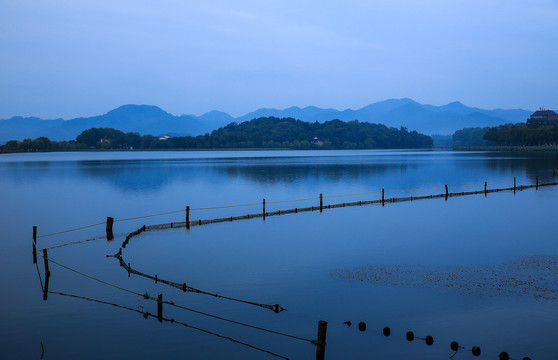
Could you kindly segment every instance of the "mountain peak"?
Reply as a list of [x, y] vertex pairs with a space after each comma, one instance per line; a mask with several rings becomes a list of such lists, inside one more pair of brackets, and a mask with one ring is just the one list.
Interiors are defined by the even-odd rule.
[[128, 105], [123, 105], [106, 113], [106, 115], [125, 115], [129, 116], [132, 115], [136, 116], [141, 115], [151, 115], [149, 116], [158, 115], [170, 115], [170, 114], [158, 107], [153, 105], [148, 105], [126, 104]]

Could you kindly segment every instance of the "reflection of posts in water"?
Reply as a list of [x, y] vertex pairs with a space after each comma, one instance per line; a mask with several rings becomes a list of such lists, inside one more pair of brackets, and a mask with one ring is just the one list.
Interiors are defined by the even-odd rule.
[[185, 283], [179, 283], [159, 278], [157, 275], [153, 276], [146, 274], [132, 268], [131, 269], [130, 263], [126, 263], [123, 258], [121, 254], [121, 249], [120, 251], [114, 255], [106, 255], [106, 257], [113, 257], [119, 260], [120, 266], [124, 268], [128, 272], [129, 276], [132, 274], [141, 276], [155, 281], [155, 283], [162, 283], [173, 287], [183, 291], [184, 292], [192, 292], [229, 300], [243, 303], [260, 307], [274, 311], [275, 313], [279, 313], [285, 310], [278, 304], [271, 305], [258, 303], [239, 299], [208, 292], [194, 288], [189, 286]]
[[107, 217], [106, 224], [106, 235], [107, 241], [111, 241], [114, 239], [113, 230], [113, 226], [114, 218], [112, 217]]
[[214, 336], [231, 341], [238, 344], [260, 351], [278, 358], [289, 359], [289, 358], [259, 347], [232, 338], [191, 325], [172, 319], [165, 318], [161, 315], [156, 315], [143, 311], [129, 307], [109, 302], [77, 295], [69, 294], [58, 292], [48, 292], [52, 294], [84, 300], [112, 306], [118, 308], [135, 312], [141, 314], [144, 319], [153, 318], [157, 318], [158, 321], [176, 324]]

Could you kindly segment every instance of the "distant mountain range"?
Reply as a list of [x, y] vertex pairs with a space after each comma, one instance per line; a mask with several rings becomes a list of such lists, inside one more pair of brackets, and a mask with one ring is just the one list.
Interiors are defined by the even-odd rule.
[[334, 109], [324, 109], [312, 106], [303, 108], [293, 107], [281, 110], [263, 108], [239, 117], [235, 118], [223, 112], [212, 111], [200, 116], [188, 115], [175, 116], [155, 106], [143, 105], [124, 105], [103, 115], [85, 118], [45, 120], [34, 117], [23, 118], [19, 116], [0, 121], [0, 142], [45, 136], [53, 140], [72, 140], [84, 130], [94, 127], [110, 127], [126, 132], [137, 132], [141, 134], [181, 136], [204, 134], [235, 121], [239, 123], [256, 118], [269, 116], [282, 117], [291, 117], [309, 122], [337, 119], [347, 121], [356, 119], [362, 122], [380, 123], [390, 127], [398, 128], [401, 126], [427, 134], [451, 134], [457, 130], [469, 127], [479, 127], [494, 126], [510, 123], [524, 122], [533, 111], [520, 109], [508, 110], [499, 109], [490, 110], [468, 107], [459, 102], [455, 102], [442, 106], [424, 105], [407, 98], [386, 100], [371, 104], [357, 110], [347, 109], [342, 111]]

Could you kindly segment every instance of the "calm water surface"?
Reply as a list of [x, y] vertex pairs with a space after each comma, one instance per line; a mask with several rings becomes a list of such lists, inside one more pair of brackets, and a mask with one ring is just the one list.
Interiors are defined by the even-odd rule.
[[[516, 192], [508, 192], [391, 204], [344, 208], [220, 224], [148, 232], [131, 239], [121, 255], [136, 270], [209, 292], [263, 304], [279, 304], [287, 310], [278, 314], [260, 307], [180, 290], [126, 272], [112, 255], [118, 252], [127, 234], [143, 225], [184, 221], [184, 212], [115, 223], [115, 241], [100, 239], [48, 250], [51, 260], [125, 289], [153, 296], [163, 294], [164, 299], [197, 311], [309, 339], [315, 339], [318, 320], [328, 320], [326, 359], [447, 359], [453, 354], [448, 343], [456, 340], [468, 349], [477, 344], [482, 350], [481, 359], [493, 359], [503, 350], [515, 358], [558, 359], [558, 306], [555, 299], [537, 299], [530, 296], [484, 296], [441, 287], [391, 285], [338, 279], [334, 272], [369, 264], [438, 267], [457, 265], [480, 270], [526, 256], [558, 256], [556, 221], [558, 186]], [[318, 200], [271, 204], [276, 201], [315, 198], [323, 192], [325, 204], [376, 199], [384, 187], [387, 197], [444, 193], [444, 183], [453, 191], [481, 190], [486, 180], [490, 187], [511, 187], [515, 176], [519, 184], [553, 181], [553, 168], [558, 168], [558, 156], [549, 154], [467, 153], [425, 151], [250, 151], [242, 152], [142, 152], [13, 154], [0, 156], [0, 211], [3, 231], [0, 244], [3, 295], [0, 299], [0, 357], [8, 359], [40, 359], [44, 345], [44, 359], [190, 358], [263, 359], [278, 358], [248, 345], [293, 359], [314, 359], [315, 347], [306, 341], [270, 334], [165, 304], [164, 317], [178, 322], [160, 322], [132, 310], [156, 314], [156, 303], [91, 279], [51, 263], [48, 300], [44, 301], [40, 282], [45, 280], [41, 257], [37, 268], [32, 264], [31, 245], [32, 226], [37, 224], [40, 235], [105, 221], [107, 216], [122, 219], [178, 210], [257, 203], [253, 206], [192, 211], [191, 220], [233, 216], [260, 212], [262, 198], [266, 198], [268, 211], [318, 205]], [[103, 225], [37, 240], [41, 249], [105, 235]], [[436, 341], [429, 347], [421, 340], [406, 342], [405, 333], [410, 330], [420, 337], [432, 335]], [[460, 350], [454, 359], [473, 359], [470, 350]], [[391, 326], [392, 336], [383, 337], [382, 327]], [[368, 329], [361, 333], [355, 324], [365, 321]], [[329, 196], [370, 193], [340, 198]], [[398, 192], [411, 189], [433, 189], [424, 191]]]

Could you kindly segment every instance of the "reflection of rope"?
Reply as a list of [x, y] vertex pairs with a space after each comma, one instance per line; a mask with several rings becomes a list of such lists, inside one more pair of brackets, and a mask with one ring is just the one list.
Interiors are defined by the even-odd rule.
[[[239, 325], [266, 332], [291, 338], [306, 341], [316, 345], [316, 341], [268, 329], [248, 324], [203, 312], [182, 306], [178, 305], [171, 301], [162, 301], [171, 306], [202, 315]], [[42, 257], [46, 260], [66, 269], [88, 278], [101, 283], [115, 288], [150, 300], [158, 302], [157, 298], [153, 297], [146, 293], [142, 294], [105, 281], [79, 271], [62, 264], [49, 258]]]
[[[253, 349], [261, 351], [271, 355], [277, 357], [284, 359], [288, 359], [288, 358], [278, 354], [272, 352], [238, 340], [194, 326], [172, 319], [162, 318], [163, 321], [174, 323], [190, 328], [212, 335], [229, 340], [236, 343], [249, 347]], [[144, 318], [152, 317], [156, 318], [157, 316], [147, 312], [140, 311], [140, 310], [117, 304], [104, 301], [71, 294], [69, 294], [58, 292], [50, 292], [48, 293], [64, 296], [90, 301], [112, 306], [123, 309], [136, 312], [142, 314]]]

